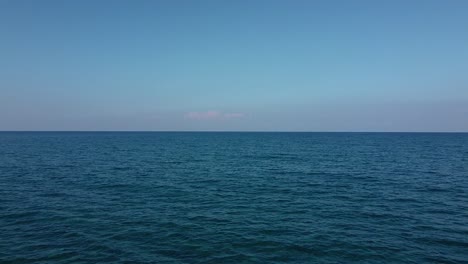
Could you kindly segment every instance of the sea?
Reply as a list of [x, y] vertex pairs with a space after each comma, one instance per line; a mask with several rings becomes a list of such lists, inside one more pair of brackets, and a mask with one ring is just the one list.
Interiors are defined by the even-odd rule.
[[468, 133], [312, 133], [214, 132], [0, 132], [0, 263], [269, 263], [468, 263]]

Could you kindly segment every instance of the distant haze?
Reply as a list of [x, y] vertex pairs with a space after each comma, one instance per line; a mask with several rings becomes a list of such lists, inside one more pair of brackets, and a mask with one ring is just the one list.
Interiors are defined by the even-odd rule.
[[155, 1], [45, 1], [2, 0], [0, 4], [0, 130], [81, 130], [284, 131], [468, 131], [468, 1], [360, 1], [269, 1], [261, 0], [219, 1], [187, 1], [177, 0]]

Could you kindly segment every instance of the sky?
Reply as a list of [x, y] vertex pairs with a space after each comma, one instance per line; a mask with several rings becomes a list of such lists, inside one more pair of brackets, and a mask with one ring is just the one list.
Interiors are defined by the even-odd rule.
[[47, 1], [0, 0], [0, 130], [121, 131], [351, 131], [468, 132], [468, 0], [347, 1], [253, 0], [217, 1], [193, 0], [113, 1], [109, 0]]

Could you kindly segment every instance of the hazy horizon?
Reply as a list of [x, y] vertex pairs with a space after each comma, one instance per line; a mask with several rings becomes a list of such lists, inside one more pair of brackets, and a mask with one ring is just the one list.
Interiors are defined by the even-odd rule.
[[468, 134], [468, 132], [462, 131], [302, 131], [272, 130], [268, 131], [252, 130], [1, 130], [0, 133], [299, 133], [322, 134]]
[[0, 131], [169, 131], [338, 132], [468, 132], [468, 1], [393, 1], [389, 2], [357, 1], [177, 1], [0, 1]]

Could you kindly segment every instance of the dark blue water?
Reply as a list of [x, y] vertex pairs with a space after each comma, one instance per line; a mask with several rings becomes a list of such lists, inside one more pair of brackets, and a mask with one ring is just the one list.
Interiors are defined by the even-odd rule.
[[340, 133], [0, 133], [0, 263], [419, 263], [468, 263], [468, 134]]

